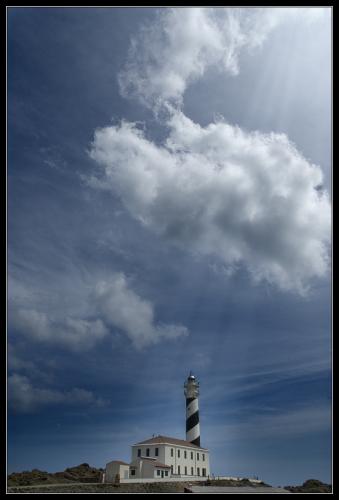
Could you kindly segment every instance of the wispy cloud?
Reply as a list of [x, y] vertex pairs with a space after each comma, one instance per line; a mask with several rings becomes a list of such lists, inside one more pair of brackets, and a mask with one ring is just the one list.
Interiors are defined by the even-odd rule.
[[168, 324], [155, 324], [153, 306], [150, 302], [143, 299], [134, 292], [130, 287], [124, 274], [119, 273], [111, 278], [109, 282], [102, 282], [98, 283], [93, 296], [99, 311], [107, 324], [120, 329], [131, 339], [134, 346], [138, 348], [142, 348], [150, 344], [156, 343], [164, 339], [173, 339], [188, 335], [188, 330], [184, 326]]
[[83, 405], [88, 406], [88, 405], [100, 407], [108, 403], [102, 399], [97, 397], [90, 391], [76, 387], [64, 392], [54, 389], [37, 387], [33, 385], [28, 377], [14, 373], [8, 377], [8, 400], [9, 408], [17, 412], [24, 413], [28, 413], [33, 412], [43, 407], [51, 405], [75, 405], [73, 406]]
[[[155, 321], [153, 303], [139, 296], [132, 288], [126, 277], [123, 273], [111, 273], [106, 280], [95, 281], [88, 287], [84, 300], [87, 304], [87, 314], [91, 317], [65, 316], [56, 306], [51, 312], [35, 293], [30, 293], [21, 285], [19, 294], [13, 296], [11, 302], [10, 327], [30, 340], [62, 346], [75, 352], [87, 351], [91, 349], [99, 342], [118, 331], [127, 336], [135, 348], [140, 349], [167, 339], [174, 339], [187, 336], [189, 332], [187, 328], [181, 325], [163, 323]], [[24, 296], [30, 296], [30, 307], [26, 308], [22, 305]]]
[[20, 308], [13, 311], [11, 326], [30, 339], [43, 342], [53, 343], [65, 346], [75, 351], [87, 350], [92, 348], [97, 342], [108, 335], [108, 330], [100, 319], [92, 320], [94, 321], [77, 318], [68, 317], [57, 320], [52, 320], [47, 313], [32, 309], [26, 309]]
[[317, 377], [330, 374], [330, 359], [303, 358], [299, 355], [298, 359], [277, 363], [264, 363], [262, 359], [257, 359], [257, 365], [248, 367], [240, 372], [232, 372], [219, 376], [210, 374], [210, 380], [208, 389], [204, 397], [206, 401], [225, 400], [229, 400], [240, 397], [245, 398], [255, 395], [257, 396], [267, 391], [271, 391], [280, 386], [280, 384], [293, 381], [296, 384], [301, 381], [311, 381]]
[[239, 58], [242, 52], [251, 50], [263, 44], [271, 32], [283, 22], [297, 20], [304, 22], [313, 22], [324, 14], [324, 9], [306, 8], [189, 8], [180, 9], [173, 8], [159, 10], [155, 20], [147, 25], [143, 25], [138, 34], [132, 38], [127, 61], [119, 76], [120, 89], [123, 95], [136, 97], [146, 106], [156, 109], [166, 101], [181, 105], [184, 93], [190, 83], [203, 76], [207, 69], [213, 66], [218, 67], [219, 71], [235, 75], [239, 72]]
[[326, 405], [320, 401], [318, 405], [306, 406], [300, 406], [294, 409], [276, 413], [263, 414], [259, 415], [248, 412], [243, 415], [242, 419], [228, 424], [216, 424], [211, 427], [207, 424], [205, 430], [206, 438], [212, 447], [217, 447], [224, 446], [227, 441], [243, 439], [259, 440], [266, 439], [270, 440], [273, 438], [277, 440], [284, 439], [331, 430], [331, 410], [330, 405]]
[[8, 343], [8, 347], [7, 351], [8, 357], [8, 368], [10, 373], [15, 373], [28, 376], [31, 380], [39, 381], [39, 383], [50, 384], [55, 383], [55, 377], [53, 371], [55, 367], [53, 360], [49, 359], [36, 359], [32, 360], [32, 356], [27, 354], [27, 345], [18, 347], [17, 344]]

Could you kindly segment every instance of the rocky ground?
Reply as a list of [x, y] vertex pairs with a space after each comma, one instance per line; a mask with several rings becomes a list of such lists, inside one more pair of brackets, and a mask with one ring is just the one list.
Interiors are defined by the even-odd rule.
[[128, 484], [121, 484], [117, 486], [110, 484], [104, 484], [100, 483], [94, 484], [77, 483], [40, 485], [15, 487], [8, 488], [8, 493], [91, 493], [162, 493], [183, 493], [188, 484], [181, 482], [176, 483], [171, 482], [169, 483], [150, 483]]
[[95, 483], [100, 482], [100, 474], [104, 470], [91, 467], [86, 462], [76, 467], [67, 468], [62, 472], [50, 473], [36, 469], [31, 470], [18, 473], [13, 473], [8, 476], [8, 486], [11, 487], [41, 485], [69, 483], [79, 482], [84, 483]]
[[[84, 463], [78, 466], [69, 468], [62, 472], [50, 473], [36, 469], [19, 473], [13, 473], [8, 476], [8, 493], [103, 493], [183, 493], [186, 488], [190, 488], [190, 482], [172, 482], [128, 484], [123, 484], [117, 485], [100, 483], [100, 477], [103, 470], [92, 467]], [[212, 480], [193, 482], [195, 486], [224, 487], [243, 487], [261, 488], [270, 486], [263, 482], [259, 483], [251, 483], [247, 478], [239, 481], [233, 480]], [[312, 479], [307, 481], [300, 486], [286, 486], [285, 489], [293, 493], [332, 493], [331, 485], [325, 484], [320, 481]]]

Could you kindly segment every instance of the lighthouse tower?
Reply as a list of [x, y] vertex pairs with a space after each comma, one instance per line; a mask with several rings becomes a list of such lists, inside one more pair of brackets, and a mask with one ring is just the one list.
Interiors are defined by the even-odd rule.
[[193, 375], [191, 371], [184, 385], [184, 392], [186, 399], [186, 440], [200, 447], [200, 435], [199, 412], [198, 400], [199, 392], [199, 384], [194, 375]]

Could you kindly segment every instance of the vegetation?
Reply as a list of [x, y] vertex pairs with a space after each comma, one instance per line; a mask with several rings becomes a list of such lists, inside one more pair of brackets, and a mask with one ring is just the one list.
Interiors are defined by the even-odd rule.
[[271, 486], [267, 484], [262, 481], [258, 482], [251, 482], [248, 478], [244, 478], [239, 480], [233, 479], [209, 479], [205, 482], [200, 484], [204, 484], [210, 486], [231, 487], [249, 486], [254, 487], [262, 487], [264, 486], [269, 487]]
[[98, 469], [91, 467], [86, 462], [76, 467], [67, 468], [62, 472], [50, 473], [36, 469], [19, 473], [13, 473], [8, 476], [8, 487], [21, 486], [26, 486], [70, 483], [75, 482], [95, 483], [100, 481], [100, 476], [103, 469]]
[[300, 486], [285, 486], [284, 488], [294, 493], [332, 493], [332, 486], [329, 484], [327, 484], [315, 479], [310, 479], [306, 481]]

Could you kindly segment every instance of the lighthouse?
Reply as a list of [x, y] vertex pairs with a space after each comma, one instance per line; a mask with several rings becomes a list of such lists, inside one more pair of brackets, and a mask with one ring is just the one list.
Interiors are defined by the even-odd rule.
[[210, 476], [210, 465], [209, 450], [200, 446], [200, 433], [198, 400], [199, 392], [199, 383], [191, 371], [184, 384], [184, 392], [186, 399], [186, 440], [163, 435], [158, 435], [138, 442], [132, 445], [131, 461], [129, 464], [120, 460], [114, 460], [106, 464], [104, 482], [108, 483], [113, 482], [118, 474], [122, 482], [129, 479], [142, 482], [154, 482], [154, 480], [161, 480], [165, 482], [172, 478], [176, 480], [183, 478], [187, 481], [201, 480]]
[[200, 447], [200, 435], [199, 412], [198, 398], [199, 394], [199, 383], [194, 376], [191, 371], [184, 385], [184, 392], [186, 399], [186, 441]]

